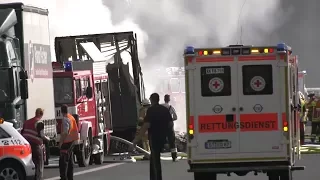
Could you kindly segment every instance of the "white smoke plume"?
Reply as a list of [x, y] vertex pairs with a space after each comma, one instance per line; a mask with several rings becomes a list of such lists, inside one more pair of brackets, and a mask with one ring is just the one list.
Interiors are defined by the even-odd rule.
[[[286, 21], [286, 17], [280, 6], [281, 0], [203, 0], [103, 0], [104, 5], [108, 7], [111, 13], [112, 21], [114, 25], [129, 19], [138, 25], [148, 36], [148, 40], [145, 44], [147, 54], [146, 58], [142, 59], [144, 72], [148, 90], [152, 92], [157, 91], [156, 86], [158, 80], [155, 73], [156, 68], [170, 66], [183, 66], [183, 61], [182, 56], [185, 45], [191, 45], [199, 47], [216, 47], [239, 43], [256, 45], [271, 44], [272, 33]], [[185, 130], [185, 119], [179, 118], [176, 129]], [[180, 111], [178, 116], [185, 117], [185, 112]]]
[[[155, 73], [156, 68], [170, 66], [181, 66], [183, 61], [182, 58], [183, 48], [187, 45], [191, 45], [199, 47], [205, 47], [224, 46], [237, 43], [258, 45], [263, 44], [271, 44], [270, 39], [273, 31], [283, 24], [286, 19], [280, 7], [280, 0], [180, 0], [68, 0], [19, 0], [25, 3], [50, 9], [49, 11], [52, 44], [55, 36], [62, 36], [84, 34], [113, 32], [118, 31], [133, 31], [137, 33], [138, 37], [138, 41], [139, 57], [142, 63], [147, 93], [147, 97], [150, 93], [157, 91], [156, 86], [158, 80]], [[185, 129], [185, 119], [178, 119], [178, 129]], [[0, 0], [0, 3], [17, 2], [12, 0]], [[185, 112], [179, 112], [181, 118]]]

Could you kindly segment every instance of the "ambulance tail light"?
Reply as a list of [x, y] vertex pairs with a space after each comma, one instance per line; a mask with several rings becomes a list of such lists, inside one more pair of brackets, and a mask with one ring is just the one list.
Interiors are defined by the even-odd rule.
[[188, 132], [189, 138], [190, 140], [194, 138], [194, 122], [195, 121], [191, 120], [188, 126]]
[[4, 123], [4, 119], [2, 118], [0, 118], [0, 124], [3, 124]]
[[219, 50], [215, 50], [214, 49], [213, 54], [217, 55], [221, 55], [221, 51]]
[[289, 130], [288, 125], [288, 121], [284, 120], [283, 123], [283, 130], [284, 132], [288, 132], [288, 128]]

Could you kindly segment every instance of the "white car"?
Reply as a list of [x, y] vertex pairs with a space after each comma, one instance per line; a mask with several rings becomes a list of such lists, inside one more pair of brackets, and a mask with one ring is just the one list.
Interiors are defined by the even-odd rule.
[[35, 166], [32, 160], [32, 154], [31, 147], [27, 140], [15, 129], [11, 123], [6, 122], [0, 117], [0, 179], [24, 180], [29, 180], [34, 179], [35, 173]]

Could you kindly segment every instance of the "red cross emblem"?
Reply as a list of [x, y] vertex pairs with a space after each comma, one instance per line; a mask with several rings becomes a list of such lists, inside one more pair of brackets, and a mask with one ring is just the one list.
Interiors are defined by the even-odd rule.
[[257, 85], [255, 86], [259, 88], [262, 83], [261, 83], [259, 79], [254, 82], [254, 84]]
[[222, 79], [216, 77], [212, 79], [211, 79], [209, 83], [209, 88], [212, 92], [216, 93], [221, 91], [224, 87], [224, 83], [223, 83]]
[[264, 89], [265, 87], [266, 82], [265, 81], [261, 76], [256, 76], [252, 78], [250, 82], [251, 88], [255, 91], [260, 91]]
[[215, 81], [213, 85], [215, 88], [216, 90], [220, 85], [221, 84], [217, 81]]

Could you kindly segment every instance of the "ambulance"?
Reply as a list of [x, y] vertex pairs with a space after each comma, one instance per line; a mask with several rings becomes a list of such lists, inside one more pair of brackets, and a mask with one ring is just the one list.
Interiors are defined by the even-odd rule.
[[33, 180], [35, 175], [35, 166], [32, 160], [32, 153], [30, 145], [26, 139], [15, 129], [12, 123], [4, 121], [4, 119], [0, 117], [0, 179], [21, 180]]
[[188, 154], [189, 172], [193, 172], [195, 180], [217, 180], [217, 174], [245, 176], [251, 171], [256, 175], [261, 173], [266, 174], [270, 180], [291, 180], [293, 170], [304, 170], [305, 166], [296, 166], [296, 162], [300, 159], [300, 150], [297, 112], [298, 94], [297, 82], [298, 71], [296, 59], [292, 54], [292, 48], [283, 43], [273, 46], [259, 47], [239, 45], [231, 45], [227, 47], [213, 48], [196, 48], [189, 46], [184, 50], [186, 89], [186, 106], [188, 137]]

